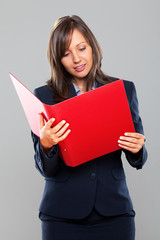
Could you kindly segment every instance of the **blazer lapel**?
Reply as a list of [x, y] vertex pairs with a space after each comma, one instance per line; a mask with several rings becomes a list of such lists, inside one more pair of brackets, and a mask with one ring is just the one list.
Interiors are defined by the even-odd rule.
[[[77, 96], [75, 89], [72, 83], [71, 82], [69, 89], [69, 98], [71, 98]], [[102, 85], [102, 84], [97, 81], [96, 82], [96, 88], [103, 86]]]
[[77, 96], [75, 89], [72, 83], [71, 82], [69, 89], [69, 98], [71, 98]]
[[96, 82], [96, 88], [103, 86], [102, 85], [102, 84], [97, 81]]

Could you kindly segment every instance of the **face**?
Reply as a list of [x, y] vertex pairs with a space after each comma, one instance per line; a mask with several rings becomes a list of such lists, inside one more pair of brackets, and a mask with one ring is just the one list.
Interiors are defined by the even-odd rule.
[[83, 35], [76, 29], [73, 32], [72, 39], [70, 44], [69, 49], [66, 50], [64, 55], [61, 60], [62, 65], [63, 65], [67, 72], [68, 72], [73, 76], [73, 80], [77, 81], [85, 78], [90, 71], [92, 66], [93, 58], [92, 53], [92, 49], [90, 45], [87, 42]]

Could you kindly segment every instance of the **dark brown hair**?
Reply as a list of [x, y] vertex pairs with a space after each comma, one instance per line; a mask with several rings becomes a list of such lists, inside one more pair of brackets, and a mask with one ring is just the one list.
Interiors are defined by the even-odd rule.
[[51, 70], [51, 78], [47, 82], [50, 87], [54, 89], [54, 101], [59, 102], [67, 99], [69, 94], [68, 90], [70, 85], [72, 81], [72, 77], [66, 70], [62, 65], [61, 60], [64, 55], [65, 51], [68, 49], [71, 42], [73, 30], [76, 29], [81, 32], [81, 33], [85, 38], [88, 43], [92, 48], [93, 60], [92, 68], [88, 74], [85, 78], [86, 82], [86, 86], [87, 92], [91, 87], [95, 80], [99, 82], [103, 85], [110, 81], [109, 77], [103, 73], [101, 69], [101, 65], [102, 55], [100, 47], [95, 37], [91, 31], [81, 18], [75, 15], [71, 16], [66, 16], [58, 19], [55, 23], [51, 31], [49, 39], [47, 54], [48, 60], [50, 64]]

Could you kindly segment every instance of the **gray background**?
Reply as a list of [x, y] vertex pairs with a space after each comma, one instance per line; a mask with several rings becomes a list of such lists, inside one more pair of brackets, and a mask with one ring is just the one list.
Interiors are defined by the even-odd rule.
[[102, 48], [104, 58], [102, 67], [105, 72], [110, 75], [133, 81], [136, 86], [140, 107], [140, 111], [147, 139], [146, 145], [149, 153], [148, 161], [142, 170], [138, 171], [130, 167], [124, 158], [124, 164], [128, 180], [128, 184], [136, 212], [136, 240], [160, 240], [159, 218], [160, 164], [158, 151], [159, 141], [159, 124], [160, 120], [159, 109], [159, 89], [160, 85], [159, 81], [160, 37], [160, 16], [159, 12], [160, 8], [160, 4], [159, 0], [136, 0], [132, 1], [128, 0], [80, 1], [57, 1], [19, 0], [9, 1], [10, 0], [0, 1], [0, 42], [1, 92], [0, 96], [1, 112], [1, 128], [0, 134], [1, 138], [0, 165], [0, 239], [7, 240], [11, 239], [22, 240], [32, 239], [37, 240], [41, 239], [41, 227], [38, 218], [38, 209], [43, 191], [44, 183], [43, 179], [34, 167], [33, 150], [29, 126], [16, 93], [9, 77], [8, 72], [12, 73], [32, 91], [36, 87], [43, 85], [50, 76], [50, 70], [46, 56], [46, 52], [50, 30], [56, 19], [62, 16], [76, 14], [82, 17], [94, 33]]

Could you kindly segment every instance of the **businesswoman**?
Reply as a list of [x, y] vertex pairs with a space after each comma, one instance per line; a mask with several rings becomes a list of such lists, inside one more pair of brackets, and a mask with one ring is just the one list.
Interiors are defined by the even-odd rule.
[[[46, 122], [40, 113], [40, 139], [32, 133], [35, 152], [35, 159], [36, 167], [45, 179], [45, 188], [39, 211], [39, 215], [42, 225], [42, 240], [56, 240], [60, 239], [77, 240], [95, 240], [99, 239], [104, 240], [133, 240], [135, 237], [135, 227], [134, 218], [135, 214], [126, 183], [126, 179], [121, 159], [121, 152], [125, 152], [126, 158], [131, 166], [137, 169], [141, 169], [147, 158], [147, 154], [144, 143], [145, 138], [141, 120], [138, 109], [138, 104], [135, 87], [132, 82], [123, 80], [124, 84], [136, 132], [137, 133], [128, 132], [123, 136], [119, 136], [118, 142], [120, 150], [104, 155], [76, 167], [70, 167], [66, 165], [60, 157], [58, 143], [68, 137], [72, 132], [69, 124], [65, 119], [54, 125], [55, 117]], [[57, 20], [51, 31], [48, 47], [48, 58], [51, 69], [51, 77], [45, 86], [35, 89], [34, 93], [44, 103], [53, 105], [101, 86], [119, 79], [105, 75], [101, 69], [101, 63], [102, 57], [99, 45], [93, 34], [83, 21], [79, 16], [66, 16]], [[94, 141], [98, 141], [96, 135]]]

